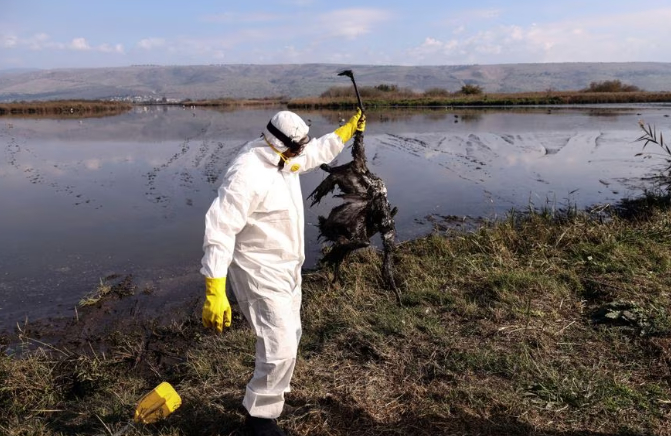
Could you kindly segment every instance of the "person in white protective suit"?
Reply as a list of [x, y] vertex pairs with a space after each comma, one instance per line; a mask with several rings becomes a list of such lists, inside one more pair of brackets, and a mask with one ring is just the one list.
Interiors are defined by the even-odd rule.
[[299, 175], [331, 161], [340, 153], [356, 131], [365, 130], [365, 118], [359, 110], [347, 123], [322, 137], [310, 139], [308, 125], [295, 113], [282, 110], [272, 117], [261, 137], [246, 144], [228, 168], [216, 198], [206, 214], [201, 273], [205, 276], [206, 296], [202, 316], [204, 326], [220, 332], [231, 324], [231, 309], [226, 292], [227, 281], [243, 314], [256, 334], [256, 356], [254, 373], [246, 388], [243, 405], [248, 412], [247, 424], [256, 435], [285, 435], [276, 422], [284, 407], [284, 394], [288, 392], [294, 369], [301, 332], [300, 310], [301, 302], [301, 270], [304, 260], [304, 210]]

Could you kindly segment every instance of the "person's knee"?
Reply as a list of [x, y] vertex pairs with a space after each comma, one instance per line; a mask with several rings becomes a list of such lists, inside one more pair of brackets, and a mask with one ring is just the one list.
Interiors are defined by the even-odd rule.
[[295, 329], [286, 329], [282, 332], [274, 331], [271, 337], [258, 338], [263, 342], [263, 354], [262, 359], [267, 362], [278, 362], [292, 360], [296, 358], [298, 349], [298, 337]]

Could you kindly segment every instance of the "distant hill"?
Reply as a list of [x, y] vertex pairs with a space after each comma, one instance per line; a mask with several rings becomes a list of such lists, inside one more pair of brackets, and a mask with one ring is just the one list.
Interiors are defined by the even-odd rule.
[[316, 64], [261, 65], [142, 66], [43, 70], [0, 74], [0, 101], [28, 100], [129, 98], [134, 97], [179, 99], [284, 97], [291, 98], [318, 95], [332, 86], [350, 86], [348, 78], [336, 76], [343, 69], [353, 69], [358, 86], [373, 86], [381, 84], [391, 84], [420, 91], [438, 87], [456, 92], [465, 84], [479, 85], [487, 92], [515, 92], [555, 90], [576, 90], [584, 88], [594, 81], [619, 80], [648, 91], [660, 91], [671, 90], [671, 63], [564, 63], [434, 66], [392, 66]]
[[39, 69], [31, 68], [13, 68], [9, 69], [0, 69], [0, 76], [8, 74], [16, 74], [25, 73], [29, 72], [40, 71]]

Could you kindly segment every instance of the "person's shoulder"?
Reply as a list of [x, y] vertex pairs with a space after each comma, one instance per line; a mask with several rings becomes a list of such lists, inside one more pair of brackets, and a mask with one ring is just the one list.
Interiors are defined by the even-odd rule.
[[259, 175], [263, 172], [268, 172], [276, 170], [276, 169], [271, 163], [268, 157], [264, 156], [261, 148], [252, 146], [242, 151], [236, 158], [232, 166], [238, 167], [239, 170], [246, 174], [254, 174]]
[[277, 172], [277, 168], [271, 165], [268, 160], [258, 153], [258, 147], [254, 147], [253, 145], [245, 147], [236, 157], [231, 164], [226, 175], [229, 184], [245, 184], [249, 189], [260, 190], [264, 190], [264, 187], [268, 185], [271, 175]]
[[257, 141], [251, 141], [243, 145], [231, 162], [228, 169], [239, 171], [244, 168], [258, 166], [261, 162], [259, 157], [255, 151], [257, 147]]

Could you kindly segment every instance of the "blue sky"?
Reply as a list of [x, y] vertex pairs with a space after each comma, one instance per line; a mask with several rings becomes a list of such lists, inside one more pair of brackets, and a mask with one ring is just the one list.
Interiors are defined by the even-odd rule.
[[607, 62], [642, 61], [671, 62], [671, 2], [665, 0], [495, 1], [455, 1], [451, 0], [417, 1], [280, 0], [274, 1], [152, 0], [0, 0], [0, 69], [29, 68], [111, 67], [138, 64], [179, 65], [221, 64], [330, 63], [390, 65], [445, 65], [552, 62]]

